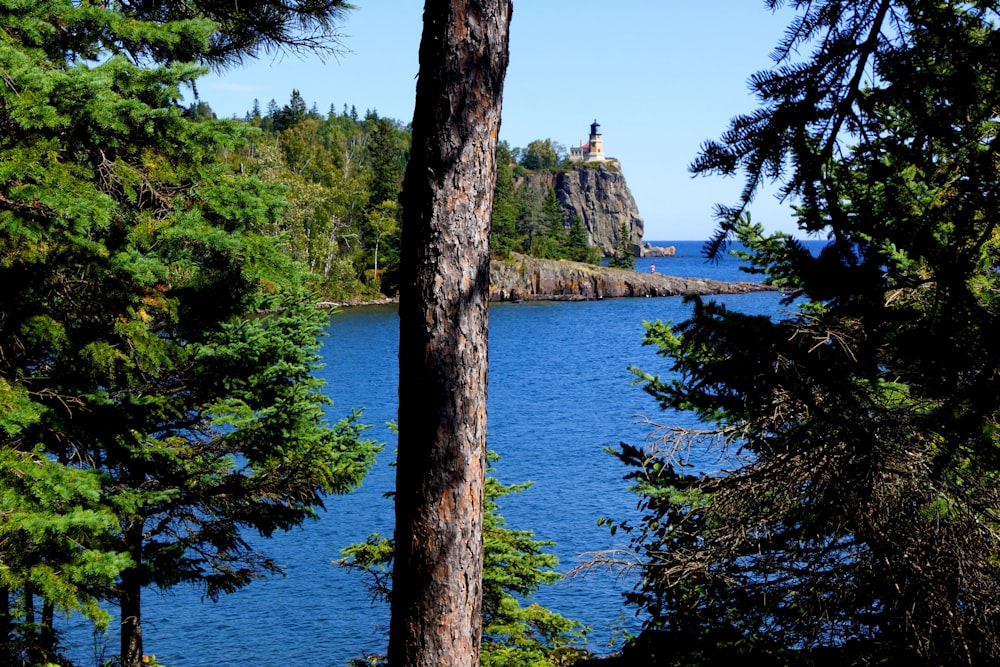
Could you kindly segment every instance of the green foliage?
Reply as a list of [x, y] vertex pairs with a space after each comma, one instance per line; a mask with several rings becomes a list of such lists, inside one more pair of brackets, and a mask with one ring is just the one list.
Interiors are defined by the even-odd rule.
[[371, 236], [374, 240], [372, 281], [380, 286], [383, 284], [382, 277], [379, 271], [379, 249], [383, 249], [382, 261], [384, 266], [388, 255], [388, 263], [392, 266], [398, 265], [399, 257], [399, 219], [401, 215], [401, 206], [395, 200], [386, 200], [371, 210], [367, 215], [368, 228]]
[[102, 550], [103, 537], [115, 528], [116, 517], [101, 501], [101, 477], [92, 471], [80, 470], [51, 461], [42, 451], [20, 452], [3, 446], [0, 450], [0, 553], [4, 565], [0, 570], [0, 593], [3, 597], [0, 621], [5, 640], [0, 650], [1, 664], [30, 664], [59, 659], [50, 613], [42, 612], [40, 619], [33, 608], [36, 598], [44, 600], [44, 608], [64, 613], [81, 612], [101, 629], [108, 627], [110, 616], [99, 604], [100, 590], [112, 587], [117, 574], [132, 563], [127, 555]]
[[568, 153], [563, 146], [549, 139], [531, 141], [525, 149], [518, 151], [518, 164], [524, 168], [531, 171], [557, 169], [568, 165]]
[[[294, 90], [290, 102], [282, 107], [273, 101], [264, 117], [258, 109], [247, 114], [247, 123], [264, 129], [263, 136], [253, 138], [244, 150], [232, 153], [228, 162], [243, 173], [255, 174], [262, 183], [285, 188], [288, 205], [266, 231], [281, 238], [291, 256], [305, 264], [316, 277], [323, 296], [334, 301], [396, 292], [401, 216], [398, 200], [402, 175], [409, 154], [410, 136], [408, 128], [370, 111], [362, 121], [354, 115], [331, 113], [323, 120], [306, 111], [306, 101]], [[589, 244], [583, 221], [574, 229], [553, 190], [539, 191], [514, 186], [515, 159], [524, 153], [501, 142], [498, 148], [498, 174], [493, 206], [491, 253], [502, 258], [515, 251], [542, 257], [597, 263], [600, 255]], [[550, 142], [532, 142], [553, 152], [559, 148]], [[554, 157], [546, 162], [558, 166]]]
[[[485, 491], [483, 597], [483, 638], [480, 663], [490, 667], [535, 667], [568, 665], [589, 654], [581, 645], [585, 640], [585, 629], [580, 624], [536, 604], [521, 605], [539, 586], [556, 582], [562, 576], [553, 569], [557, 564], [557, 558], [543, 550], [552, 543], [533, 539], [533, 531], [510, 529], [499, 512], [498, 498], [527, 489], [531, 484], [504, 485], [493, 477], [487, 477]], [[386, 600], [391, 594], [392, 561], [394, 549], [392, 540], [373, 533], [364, 542], [344, 547], [339, 565], [363, 571], [371, 578], [371, 589], [376, 598]], [[378, 656], [370, 656], [355, 664], [381, 664]]]
[[555, 192], [554, 188], [549, 188], [542, 200], [541, 208], [543, 231], [534, 255], [545, 258], [559, 258], [566, 254], [567, 235], [566, 222], [567, 217]]
[[[207, 109], [179, 107], [180, 88], [205, 69], [184, 62], [232, 53], [213, 22], [174, 15], [182, 11], [241, 19], [207, 3], [137, 8], [67, 2], [10, 5], [0, 34], [0, 591], [23, 628], [44, 644], [33, 648], [32, 662], [54, 655], [53, 609], [81, 609], [102, 625], [108, 618], [95, 604], [103, 598], [121, 606], [122, 663], [133, 667], [141, 658], [141, 589], [189, 582], [201, 585], [209, 597], [234, 590], [281, 567], [246, 541], [252, 531], [265, 537], [311, 518], [327, 493], [342, 493], [359, 483], [378, 447], [362, 438], [356, 415], [328, 425], [324, 413], [327, 403], [315, 375], [319, 339], [327, 318], [314, 308], [316, 297], [300, 264], [293, 263], [271, 235], [287, 210], [286, 191], [265, 169], [247, 175], [229, 162], [246, 152], [260, 133], [251, 124], [213, 120]], [[41, 624], [34, 623], [34, 600], [42, 601]], [[308, 8], [295, 3], [282, 6], [294, 14]], [[244, 54], [263, 38], [248, 36]], [[40, 642], [22, 633], [24, 647]]]
[[514, 153], [519, 153], [519, 148], [512, 151], [505, 142], [498, 145], [498, 170], [493, 203], [493, 213], [490, 242], [492, 255], [506, 258], [513, 252], [551, 259], [565, 259], [596, 264], [600, 261], [600, 252], [589, 244], [589, 238], [582, 219], [577, 215], [570, 218], [553, 187], [542, 190], [533, 188], [522, 182], [519, 187], [515, 182]]
[[398, 128], [388, 119], [378, 118], [370, 132], [367, 146], [369, 163], [372, 171], [371, 197], [370, 201], [378, 204], [385, 202], [397, 203], [401, 186], [403, 171], [405, 167], [409, 141], [406, 136], [398, 132]]
[[[649, 633], [726, 633], [723, 649], [753, 645], [789, 663], [990, 664], [1000, 658], [1000, 616], [995, 605], [1000, 539], [997, 453], [1000, 359], [993, 344], [1000, 314], [998, 274], [1000, 162], [997, 134], [999, 17], [997, 3], [849, 3], [830, 1], [796, 4], [799, 14], [777, 52], [781, 67], [751, 79], [763, 107], [755, 114], [737, 117], [720, 141], [707, 143], [693, 170], [747, 176], [739, 205], [719, 208], [721, 226], [710, 250], [720, 252], [731, 239], [744, 246], [753, 270], [787, 291], [788, 313], [758, 318], [694, 299], [692, 317], [678, 326], [649, 325], [646, 338], [670, 363], [666, 378], [639, 371], [639, 378], [664, 408], [691, 411], [705, 423], [701, 429], [666, 426], [652, 451], [621, 449], [646, 511], [641, 527], [631, 528], [632, 548], [642, 556], [644, 577], [631, 599], [650, 612]], [[830, 243], [815, 255], [788, 235], [768, 234], [746, 212], [763, 179], [779, 178], [803, 232], [825, 235]], [[684, 452], [692, 445], [718, 452], [726, 475], [683, 475]], [[809, 44], [818, 48], [803, 64], [790, 59]]]
[[571, 224], [564, 246], [566, 258], [573, 261], [597, 264], [600, 259], [599, 252], [595, 247], [590, 245], [588, 236], [581, 217], [579, 214], [573, 214]]
[[499, 142], [497, 149], [497, 174], [493, 202], [490, 241], [490, 247], [492, 256], [507, 257], [513, 251], [519, 248], [518, 229], [519, 206], [516, 198], [513, 168], [513, 156], [507, 142]]
[[395, 272], [398, 264], [400, 211], [397, 205], [402, 171], [409, 152], [410, 132], [399, 123], [370, 112], [362, 122], [353, 115], [331, 113], [324, 119], [307, 109], [307, 101], [295, 90], [288, 104], [280, 107], [274, 101], [262, 118], [258, 111], [247, 114], [249, 124], [258, 126], [265, 131], [242, 150], [231, 154], [229, 162], [243, 173], [251, 173], [269, 185], [286, 188], [289, 207], [268, 227], [268, 233], [280, 238], [290, 255], [307, 266], [324, 298], [335, 300], [395, 293]]
[[[116, 21], [112, 34], [126, 42], [127, 47], [159, 62], [201, 60], [217, 65], [237, 64], [247, 59], [281, 50], [335, 54], [339, 45], [333, 37], [335, 24], [342, 21], [350, 5], [342, 0], [327, 0], [320, 2], [308, 0], [258, 0], [252, 12], [235, 3], [217, 0], [195, 0], [188, 2], [123, 2], [116, 7], [126, 21]], [[187, 34], [184, 29], [195, 18], [212, 27], [207, 45]], [[158, 24], [172, 32], [165, 44], [159, 45], [155, 40], [161, 32], [159, 28], [150, 30], [148, 26]], [[88, 7], [88, 3], [81, 3], [94, 20], [116, 19]], [[69, 44], [68, 51], [83, 55], [77, 45]]]
[[504, 485], [489, 476], [486, 486], [486, 510], [484, 524], [483, 616], [484, 622], [481, 664], [490, 667], [505, 667], [538, 665], [566, 665], [588, 654], [581, 646], [585, 638], [585, 629], [578, 623], [534, 603], [523, 607], [518, 598], [528, 598], [540, 586], [558, 581], [562, 576], [553, 569], [558, 562], [555, 556], [543, 550], [553, 543], [533, 539], [533, 531], [509, 529], [499, 511], [497, 500], [507, 495], [525, 490], [530, 484]]
[[[525, 162], [538, 165], [532, 169], [559, 169], [564, 167], [566, 160], [557, 156], [562, 148], [548, 140], [531, 142], [528, 149], [512, 149], [504, 142], [499, 143], [497, 153], [497, 176], [493, 204], [490, 244], [492, 255], [506, 258], [513, 252], [553, 259], [565, 259], [595, 264], [600, 261], [600, 252], [589, 244], [588, 234], [581, 218], [577, 214], [571, 218], [562, 205], [554, 188], [534, 189], [523, 184], [517, 187], [515, 177], [524, 174]], [[551, 154], [545, 159], [539, 158], [540, 154]]]
[[615, 254], [609, 262], [609, 266], [616, 268], [630, 270], [635, 268], [635, 256], [633, 250], [630, 236], [628, 226], [623, 222], [619, 230], [619, 239]]

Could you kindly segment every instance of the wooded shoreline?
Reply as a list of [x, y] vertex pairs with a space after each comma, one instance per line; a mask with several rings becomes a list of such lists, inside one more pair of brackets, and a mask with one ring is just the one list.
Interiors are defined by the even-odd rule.
[[[514, 253], [509, 260], [492, 259], [490, 275], [490, 302], [550, 301], [579, 301], [609, 298], [679, 296], [692, 295], [739, 294], [766, 291], [777, 291], [775, 287], [747, 281], [729, 282], [698, 278], [686, 278], [657, 273], [646, 273], [564, 260], [542, 259]], [[373, 300], [324, 301], [316, 305], [320, 308], [354, 307], [392, 304], [398, 302], [396, 298], [385, 297]]]

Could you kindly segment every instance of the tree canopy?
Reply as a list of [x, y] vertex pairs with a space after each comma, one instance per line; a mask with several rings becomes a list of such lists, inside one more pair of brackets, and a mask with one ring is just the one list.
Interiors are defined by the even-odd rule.
[[565, 147], [547, 138], [543, 140], [539, 139], [531, 141], [525, 148], [518, 151], [518, 164], [527, 170], [546, 170], [564, 167], [568, 162], [568, 154]]
[[[699, 637], [724, 640], [728, 648], [819, 660], [824, 651], [864, 664], [989, 664], [1000, 658], [997, 551], [1000, 547], [998, 431], [1000, 358], [997, 354], [1000, 160], [999, 120], [1000, 18], [996, 2], [858, 1], [790, 2], [797, 15], [775, 52], [776, 67], [750, 79], [761, 106], [751, 114], [736, 117], [720, 140], [707, 142], [692, 169], [697, 173], [743, 174], [746, 184], [739, 203], [719, 208], [719, 231], [707, 250], [713, 255], [738, 240], [753, 270], [786, 291], [786, 313], [766, 318], [694, 299], [692, 317], [679, 325], [651, 323], [646, 337], [670, 362], [667, 376], [637, 370], [649, 391], [668, 409], [692, 411], [706, 424], [700, 430], [665, 425], [657, 448], [621, 450], [648, 514], [643, 522], [629, 527], [645, 575], [633, 599], [651, 613], [648, 629]], [[753, 197], [772, 179], [794, 206], [799, 230], [828, 241], [818, 254], [787, 234], [768, 234], [749, 218]], [[728, 474], [701, 474], [684, 469], [682, 453], [694, 442], [716, 449]]]
[[[231, 168], [226, 158], [249, 144], [257, 132], [247, 124], [193, 117], [179, 105], [181, 88], [205, 71], [195, 61], [253, 53], [257, 45], [282, 43], [289, 18], [300, 11], [332, 13], [339, 4], [265, 6], [245, 15], [232, 5], [150, 3], [102, 5], [69, 2], [5, 3], [0, 43], [0, 278], [0, 474], [5, 484], [0, 500], [0, 622], [17, 638], [5, 647], [4, 661], [46, 662], [54, 659], [53, 611], [81, 609], [101, 621], [97, 600], [107, 600], [121, 609], [121, 665], [135, 667], [142, 661], [141, 590], [197, 582], [212, 598], [281, 568], [248, 542], [251, 532], [265, 536], [300, 524], [321, 507], [324, 494], [345, 491], [360, 481], [378, 448], [361, 438], [356, 416], [328, 425], [319, 381], [312, 376], [325, 316], [317, 311], [307, 275], [267, 234], [287, 206], [281, 186]], [[240, 46], [226, 35], [247, 20], [265, 31]], [[34, 613], [36, 598], [42, 602], [41, 624]]]
[[[207, 44], [191, 42], [177, 50], [176, 46], [164, 51], [149, 48], [145, 37], [140, 31], [128, 36], [118, 31], [112, 33], [112, 43], [133, 54], [146, 53], [154, 62], [164, 62], [172, 58], [221, 66], [239, 63], [246, 59], [281, 50], [290, 50], [330, 56], [339, 48], [337, 27], [350, 5], [342, 0], [259, 0], [248, 6], [222, 0], [197, 0], [181, 2], [177, 0], [128, 0], [117, 2], [114, 7], [122, 18], [135, 21], [139, 24], [179, 25], [196, 20], [212, 22]], [[80, 4], [100, 19], [98, 4], [91, 8], [87, 2]]]

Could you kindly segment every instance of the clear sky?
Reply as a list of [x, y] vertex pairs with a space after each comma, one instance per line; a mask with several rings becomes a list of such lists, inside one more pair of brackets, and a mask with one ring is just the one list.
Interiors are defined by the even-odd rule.
[[[517, 148], [533, 140], [549, 138], [567, 147], [586, 140], [592, 120], [600, 122], [606, 155], [618, 158], [644, 221], [646, 240], [706, 239], [714, 229], [713, 204], [736, 202], [741, 180], [691, 176], [687, 168], [704, 140], [718, 138], [732, 117], [757, 107], [745, 84], [752, 73], [771, 66], [769, 55], [785, 30], [789, 14], [771, 14], [760, 0], [617, 0], [514, 0], [510, 62], [505, 85], [501, 137]], [[268, 57], [199, 81], [199, 95], [218, 115], [243, 117], [257, 98], [263, 110], [272, 98], [282, 106], [295, 88], [324, 114], [333, 103], [339, 111], [345, 103], [408, 123], [412, 117], [423, 3], [418, 0], [351, 0], [356, 7], [341, 28], [344, 53], [334, 60], [290, 55]], [[753, 218], [772, 230], [795, 231], [787, 207], [765, 193], [752, 206]]]

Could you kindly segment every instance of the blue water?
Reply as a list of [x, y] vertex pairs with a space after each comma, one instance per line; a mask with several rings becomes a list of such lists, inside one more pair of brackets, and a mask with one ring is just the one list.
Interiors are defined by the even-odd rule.
[[[596, 522], [602, 515], [618, 519], [635, 516], [635, 500], [621, 479], [626, 469], [603, 449], [623, 441], [641, 445], [650, 430], [636, 423], [638, 414], [665, 421], [690, 423], [685, 415], [664, 415], [649, 396], [631, 382], [630, 365], [665, 374], [665, 362], [642, 343], [643, 320], [682, 320], [689, 310], [678, 297], [559, 303], [496, 304], [490, 308], [489, 447], [502, 457], [495, 474], [505, 483], [534, 481], [530, 490], [503, 499], [502, 513], [512, 528], [533, 529], [537, 537], [554, 541], [562, 572], [582, 563], [587, 553], [623, 545]], [[392, 533], [392, 505], [382, 496], [392, 489], [395, 470], [389, 466], [396, 441], [384, 424], [396, 417], [398, 319], [394, 306], [345, 310], [332, 317], [323, 349], [331, 420], [363, 407], [369, 436], [388, 444], [377, 465], [356, 493], [329, 499], [321, 519], [261, 545], [287, 568], [287, 577], [262, 580], [215, 603], [201, 599], [196, 589], [180, 588], [167, 594], [145, 593], [144, 648], [169, 667], [227, 666], [286, 667], [290, 665], [343, 666], [349, 658], [384, 650], [388, 623], [388, 606], [372, 601], [363, 576], [332, 565], [341, 548], [374, 532]], [[589, 648], [606, 654], [622, 627], [634, 633], [642, 622], [620, 599], [629, 582], [614, 573], [593, 571], [584, 577], [572, 577], [538, 591], [535, 600], [591, 627]], [[676, 256], [637, 261], [637, 271], [648, 271], [651, 260], [660, 274], [746, 281], [733, 258], [710, 264], [700, 256], [701, 242], [675, 242]], [[72, 654], [83, 665], [93, 665], [117, 652], [117, 635], [92, 640], [79, 626], [67, 638], [74, 643]], [[718, 298], [737, 310], [768, 313], [776, 310], [780, 296], [772, 292]]]

